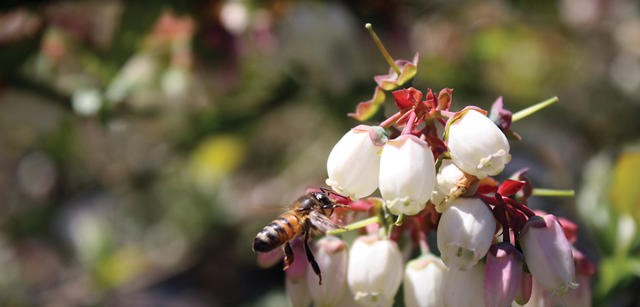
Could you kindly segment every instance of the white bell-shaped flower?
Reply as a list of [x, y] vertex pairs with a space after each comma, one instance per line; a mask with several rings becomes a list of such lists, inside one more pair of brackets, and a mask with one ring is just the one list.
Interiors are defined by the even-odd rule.
[[571, 244], [566, 237], [558, 220], [555, 216], [550, 214], [542, 216], [536, 216], [529, 219], [521, 232], [520, 242], [527, 266], [533, 277], [536, 280], [546, 289], [556, 294], [563, 294], [569, 290], [577, 287], [575, 280], [575, 265], [572, 252]]
[[317, 250], [315, 254], [315, 258], [324, 277], [321, 286], [318, 282], [318, 278], [314, 271], [308, 266], [306, 273], [307, 283], [309, 287], [309, 292], [314, 302], [315, 306], [338, 306], [345, 293], [347, 286], [346, 282], [348, 254], [347, 244], [339, 238], [331, 236], [325, 236], [316, 243]]
[[437, 231], [437, 246], [441, 253], [442, 260], [449, 268], [461, 270], [465, 270], [474, 266], [480, 259], [486, 255], [492, 242], [496, 226], [496, 222], [492, 213], [486, 205], [479, 198], [458, 198], [452, 202], [442, 215], [440, 219]]
[[389, 141], [385, 144], [380, 158], [379, 189], [387, 207], [392, 214], [398, 215], [402, 214], [411, 215], [417, 214], [424, 208], [432, 193], [435, 183], [435, 166], [432, 153], [427, 143], [414, 135], [402, 135], [397, 138]]
[[483, 263], [479, 263], [467, 270], [458, 270], [451, 268], [446, 275], [443, 296], [444, 304], [441, 306], [454, 307], [481, 307], [485, 306], [483, 297], [484, 295], [484, 280], [485, 266]]
[[[307, 285], [307, 281], [305, 278], [299, 279], [290, 279], [286, 278], [285, 281], [285, 289], [288, 301], [294, 307], [304, 307], [309, 306], [312, 300]], [[317, 284], [317, 281], [314, 282]]]
[[359, 125], [351, 130], [343, 136], [333, 148], [330, 153], [327, 162], [327, 166], [328, 178], [326, 182], [334, 191], [352, 198], [357, 199], [368, 196], [374, 192], [378, 185], [378, 176], [380, 157], [380, 151], [386, 140], [386, 134], [383, 128], [376, 126]]
[[412, 307], [436, 307], [443, 306], [443, 301], [444, 279], [448, 269], [441, 259], [431, 254], [427, 254], [411, 261], [406, 264], [403, 287], [404, 291], [404, 298], [405, 306]]
[[436, 176], [436, 185], [431, 196], [431, 201], [435, 206], [436, 210], [440, 213], [442, 213], [446, 207], [447, 202], [449, 202], [456, 198], [453, 196], [459, 188], [458, 183], [466, 176], [451, 160], [447, 159], [442, 161], [442, 162]]
[[391, 306], [394, 301], [394, 297], [402, 281], [403, 263], [401, 254], [396, 243], [389, 240], [382, 240], [375, 236], [366, 236], [357, 238], [351, 247], [348, 266], [347, 281], [355, 301], [362, 306]]
[[500, 173], [512, 157], [509, 153], [510, 147], [507, 139], [503, 132], [486, 116], [475, 110], [471, 109], [466, 111], [457, 119], [451, 122], [448, 128], [447, 139], [447, 145], [453, 161], [462, 171], [475, 176], [480, 179]]

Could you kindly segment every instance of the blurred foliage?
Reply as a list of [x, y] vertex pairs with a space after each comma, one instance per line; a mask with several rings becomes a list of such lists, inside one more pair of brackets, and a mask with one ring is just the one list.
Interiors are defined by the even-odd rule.
[[594, 291], [596, 302], [602, 304], [615, 298], [622, 304], [633, 304], [625, 294], [629, 287], [636, 287], [640, 281], [640, 237], [637, 230], [640, 224], [638, 218], [640, 214], [640, 201], [637, 185], [639, 181], [637, 169], [640, 161], [640, 151], [637, 145], [625, 146], [619, 153], [604, 152], [599, 154], [589, 161], [585, 168], [581, 192], [578, 196], [578, 211], [596, 240], [596, 245], [600, 250], [601, 258], [599, 272], [599, 278]]
[[[497, 1], [213, 1], [101, 1], [5, 2], [0, 12], [0, 265], [5, 268], [0, 277], [0, 306], [281, 306], [285, 300], [281, 268], [259, 269], [249, 245], [254, 234], [308, 187], [323, 185], [327, 154], [337, 139], [356, 122], [346, 116], [358, 103], [372, 98], [375, 76], [388, 71], [363, 25], [370, 21], [395, 59], [409, 59], [418, 51], [420, 59], [413, 86], [422, 90], [454, 87], [453, 108], [471, 103], [486, 108], [499, 96], [504, 96], [505, 106], [515, 111], [554, 95], [560, 96], [560, 103], [513, 126], [525, 141], [512, 145], [513, 159], [505, 174], [528, 165], [534, 185], [547, 188], [578, 188], [577, 199], [531, 199], [533, 207], [577, 219], [582, 229], [578, 247], [599, 266], [593, 291], [598, 306], [633, 306], [640, 303], [634, 289], [640, 286], [637, 229], [640, 221], [639, 162], [637, 147], [626, 146], [638, 141], [640, 129], [640, 5], [630, 0]], [[393, 112], [388, 96], [382, 107], [387, 112]]]

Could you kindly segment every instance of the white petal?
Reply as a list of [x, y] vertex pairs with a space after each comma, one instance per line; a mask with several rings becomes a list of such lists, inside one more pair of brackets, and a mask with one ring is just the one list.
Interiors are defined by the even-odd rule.
[[405, 305], [409, 307], [419, 306], [420, 307], [438, 307], [443, 306], [443, 299], [444, 281], [445, 275], [448, 269], [439, 257], [429, 254], [409, 262], [406, 266], [403, 286]]
[[435, 166], [432, 154], [427, 143], [412, 135], [404, 135], [387, 142], [383, 149], [380, 160], [379, 188], [387, 206], [391, 213], [397, 215], [401, 214], [414, 215], [420, 212], [425, 206], [432, 193], [435, 183]]
[[309, 292], [316, 306], [334, 306], [338, 304], [345, 292], [346, 286], [347, 262], [348, 256], [346, 244], [341, 240], [335, 237], [327, 236], [316, 242], [317, 249], [315, 257], [323, 276], [323, 284], [319, 285], [317, 276], [311, 267], [307, 268], [306, 273], [307, 283], [309, 287]]
[[511, 157], [509, 153], [510, 148], [507, 138], [493, 122], [487, 117], [481, 113], [475, 110], [469, 110], [459, 119], [451, 124], [448, 131], [447, 144], [453, 161], [460, 169], [469, 174], [476, 176], [481, 179], [485, 177], [495, 175], [501, 172], [506, 164], [510, 161]]
[[496, 226], [496, 223], [492, 213], [480, 199], [474, 198], [459, 198], [454, 200], [441, 216], [437, 232], [437, 244], [441, 254], [442, 260], [446, 263], [448, 267], [463, 270], [468, 269], [476, 264], [480, 259], [486, 255], [493, 239]]
[[371, 137], [371, 129], [376, 129], [376, 127], [370, 127], [361, 125], [351, 130], [342, 137], [330, 152], [327, 162], [328, 179], [325, 182], [330, 186], [338, 193], [349, 196], [354, 199], [357, 199], [368, 196], [374, 192], [378, 185], [379, 153], [382, 147], [375, 144]]
[[484, 291], [483, 289], [485, 265], [480, 263], [465, 271], [460, 270], [450, 269], [445, 279], [444, 300], [444, 306], [451, 307], [480, 307], [484, 306]]
[[359, 237], [354, 243], [350, 251], [347, 279], [351, 292], [356, 302], [361, 305], [366, 306], [392, 306], [394, 298], [402, 280], [402, 257], [395, 242], [387, 240], [380, 240], [375, 237]]

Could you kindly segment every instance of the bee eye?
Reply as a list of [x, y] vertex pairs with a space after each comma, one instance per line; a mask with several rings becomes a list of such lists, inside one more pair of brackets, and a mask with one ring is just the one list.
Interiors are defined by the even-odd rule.
[[331, 201], [328, 196], [322, 193], [317, 193], [315, 198], [324, 204], [328, 204], [332, 202]]

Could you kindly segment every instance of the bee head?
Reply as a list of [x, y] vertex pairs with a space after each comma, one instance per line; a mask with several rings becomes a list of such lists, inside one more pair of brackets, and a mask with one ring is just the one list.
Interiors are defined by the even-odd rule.
[[319, 208], [317, 208], [322, 210], [324, 214], [328, 216], [332, 214], [334, 209], [336, 208], [336, 204], [335, 203], [327, 194], [320, 192], [316, 192], [315, 191], [314, 196], [319, 203], [320, 207]]
[[315, 198], [307, 197], [302, 197], [299, 201], [299, 209], [297, 210], [304, 212], [308, 212], [313, 210], [318, 206], [317, 201]]

